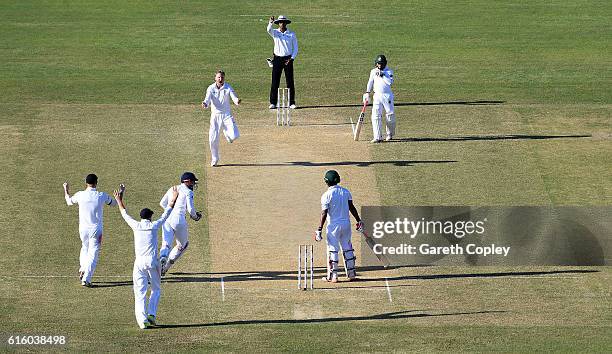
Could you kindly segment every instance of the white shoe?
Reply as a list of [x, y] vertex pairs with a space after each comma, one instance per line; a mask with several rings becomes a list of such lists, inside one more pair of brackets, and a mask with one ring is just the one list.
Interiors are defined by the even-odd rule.
[[386, 142], [387, 140], [387, 142], [392, 140], [392, 135], [387, 135], [385, 139]]
[[370, 143], [379, 143], [383, 141], [379, 139], [374, 139], [370, 141], [372, 142]]
[[83, 281], [82, 281], [81, 285], [84, 287], [90, 288], [94, 287], [93, 286], [91, 282]]
[[212, 161], [211, 163], [211, 167], [216, 167], [218, 165], [218, 161]]
[[297, 108], [295, 104], [293, 104], [289, 106], [289, 108], [294, 109], [296, 109]]
[[322, 279], [328, 282], [335, 283], [337, 283], [338, 282], [337, 273], [333, 273], [331, 277], [331, 278], [327, 276], [328, 277], [323, 277]]
[[271, 68], [273, 67], [273, 63], [271, 58], [267, 58], [266, 60], [269, 67]]
[[272, 104], [270, 104], [269, 107], [269, 109], [276, 109], [276, 105]]

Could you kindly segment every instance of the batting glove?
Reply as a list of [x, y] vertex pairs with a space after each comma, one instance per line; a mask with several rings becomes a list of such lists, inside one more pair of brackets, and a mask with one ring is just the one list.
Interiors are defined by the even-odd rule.
[[321, 231], [320, 229], [315, 232], [315, 241], [318, 242], [322, 240], [322, 229]]
[[369, 93], [364, 93], [363, 96], [363, 103], [366, 104], [369, 102]]
[[360, 222], [357, 222], [356, 227], [356, 231], [360, 232], [361, 233], [365, 232], [364, 231], [364, 225], [362, 221], [358, 221]]

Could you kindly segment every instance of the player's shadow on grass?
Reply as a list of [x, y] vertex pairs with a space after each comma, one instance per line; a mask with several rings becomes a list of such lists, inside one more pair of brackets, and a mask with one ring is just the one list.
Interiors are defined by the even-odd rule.
[[101, 282], [95, 281], [97, 282], [92, 283], [92, 287], [95, 288], [108, 288], [113, 287], [128, 286], [132, 286], [134, 282], [130, 281], [109, 281]]
[[[474, 101], [457, 101], [435, 102], [395, 102], [394, 105], [395, 107], [402, 106], [427, 106], [450, 105], [499, 105], [505, 103], [505, 101], [493, 100], [476, 100]], [[339, 108], [362, 107], [364, 104], [338, 104], [336, 105], [313, 105], [299, 106], [295, 109], [309, 109], [332, 108]], [[373, 106], [370, 102], [367, 106]]]
[[[368, 278], [367, 273], [373, 271], [382, 271], [386, 268], [379, 266], [358, 267], [358, 272], [361, 276], [354, 284], [363, 284], [370, 282], [412, 280], [437, 280], [463, 278], [491, 278], [521, 276], [532, 276], [534, 277], [550, 275], [599, 273], [599, 270], [583, 270], [579, 269], [569, 270], [537, 271], [500, 272], [478, 273], [436, 274], [377, 277]], [[199, 273], [171, 273], [166, 277], [161, 280], [166, 283], [181, 283], [186, 282], [219, 283], [222, 277], [224, 282], [228, 283], [233, 282], [258, 281], [296, 281], [296, 272], [290, 271], [254, 271], [252, 272]], [[315, 267], [313, 278], [319, 279], [326, 274], [326, 267]], [[393, 266], [385, 269], [389, 270], [405, 268], [414, 268], [414, 266]], [[344, 286], [337, 289], [348, 288]], [[360, 285], [356, 287], [367, 287]]]
[[366, 316], [356, 316], [334, 317], [321, 318], [301, 319], [273, 319], [251, 320], [241, 320], [218, 322], [195, 324], [177, 324], [159, 325], [153, 328], [163, 329], [164, 328], [189, 328], [227, 326], [244, 325], [267, 324], [300, 324], [323, 323], [335, 322], [358, 321], [385, 320], [397, 320], [414, 318], [433, 317], [458, 316], [504, 313], [508, 311], [493, 310], [457, 312], [437, 313], [426, 313], [425, 310], [407, 310], [403, 311], [391, 312]]
[[[231, 272], [209, 273], [204, 272], [200, 273], [185, 273], [187, 272], [167, 273], [170, 275], [162, 279], [163, 282], [171, 283], [176, 282], [213, 282], [217, 283], [221, 281], [221, 277], [225, 283], [234, 282], [250, 281], [263, 280], [270, 281], [285, 280], [296, 280], [296, 272], [290, 271], [255, 271], [247, 272]], [[326, 267], [314, 267], [313, 277], [319, 279], [326, 274]]]
[[506, 277], [525, 276], [527, 277], [532, 276], [535, 278], [539, 276], [570, 274], [575, 274], [598, 273], [600, 270], [583, 270], [578, 269], [574, 270], [566, 270], [544, 271], [528, 271], [506, 272], [478, 273], [439, 274], [425, 275], [394, 276], [379, 278], [369, 278], [361, 279], [361, 281], [383, 281], [387, 280], [389, 281], [412, 280], [437, 280], [444, 279], [467, 278], [489, 278]]
[[422, 164], [440, 164], [455, 163], [458, 161], [452, 160], [384, 160], [382, 161], [347, 161], [325, 162], [295, 161], [276, 163], [259, 163], [247, 164], [235, 163], [222, 165], [221, 167], [291, 167], [295, 166], [308, 167], [319, 167], [348, 166], [367, 167], [375, 165], [392, 165], [402, 167], [407, 167]]
[[443, 137], [424, 137], [402, 138], [398, 138], [391, 141], [389, 143], [408, 142], [446, 142], [469, 141], [487, 141], [510, 140], [537, 140], [560, 139], [592, 138], [592, 135], [533, 135], [511, 134], [509, 135], [485, 135], [479, 136], [475, 135], [471, 136]]

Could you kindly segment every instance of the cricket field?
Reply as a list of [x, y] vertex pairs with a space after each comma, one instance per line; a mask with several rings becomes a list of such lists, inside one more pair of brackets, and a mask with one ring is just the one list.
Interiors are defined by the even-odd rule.
[[[315, 243], [315, 291], [296, 290], [297, 246], [311, 242], [318, 223], [324, 171], [336, 168], [358, 207], [372, 205], [612, 206], [612, 3], [605, 1], [385, 1], [243, 1], [50, 1], [1, 1], [0, 6], [0, 166], [0, 340], [0, 351], [311, 352], [612, 352], [612, 270], [608, 267], [362, 267], [359, 281], [329, 284], [320, 279], [325, 274], [325, 247]], [[159, 211], [158, 202], [183, 171], [192, 171], [201, 179], [194, 204], [205, 213], [201, 222], [190, 222], [190, 248], [164, 279], [156, 329], [142, 331], [135, 322], [132, 286], [133, 235], [115, 207], [105, 209], [104, 241], [92, 289], [82, 288], [78, 280], [78, 210], [64, 202], [62, 183], [69, 180], [73, 193], [83, 188], [84, 175], [95, 172], [105, 193], [125, 182], [127, 209], [134, 217], [143, 206]], [[275, 126], [275, 113], [267, 109], [271, 73], [265, 61], [274, 46], [265, 29], [269, 16], [287, 15], [301, 47], [295, 65], [297, 105], [290, 128]], [[371, 144], [371, 124], [365, 124], [360, 142], [352, 141], [350, 118], [356, 119], [374, 57], [383, 52], [395, 74], [394, 88], [398, 133], [393, 143]], [[211, 111], [200, 108], [203, 92], [220, 68], [243, 102], [231, 108], [243, 136], [231, 145], [221, 141], [221, 167], [209, 168], [208, 130]], [[10, 336], [50, 336], [65, 336], [65, 345], [9, 345]]]

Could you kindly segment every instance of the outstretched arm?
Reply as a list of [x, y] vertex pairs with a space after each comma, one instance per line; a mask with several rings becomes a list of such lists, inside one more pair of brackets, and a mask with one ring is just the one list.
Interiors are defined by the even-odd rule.
[[68, 182], [64, 182], [63, 185], [65, 197], [66, 204], [70, 206], [74, 204], [71, 199], [71, 197], [69, 191], [69, 186]]
[[[117, 198], [113, 198], [105, 193], [103, 194], [106, 196], [107, 200], [105, 203], [110, 206], [113, 206], [118, 205], [118, 201]], [[120, 184], [118, 190], [114, 190], [114, 192], [118, 193], [118, 195], [122, 198], [125, 191], [125, 186], [124, 184]]]
[[274, 16], [271, 16], [269, 22], [267, 26], [267, 31], [270, 36], [274, 37], [273, 33], [273, 29], [272, 29], [275, 18]]
[[116, 202], [119, 207], [120, 211], [122, 211], [126, 210], [125, 204], [123, 198], [123, 192], [125, 191], [125, 187], [124, 187], [120, 190], [114, 190], [113, 194]]
[[128, 215], [127, 212], [124, 200], [123, 199], [123, 195], [125, 190], [125, 186], [122, 184], [119, 190], [114, 190], [113, 194], [116, 202], [119, 207], [121, 214], [123, 218], [129, 226], [133, 229], [137, 226], [138, 222]]

